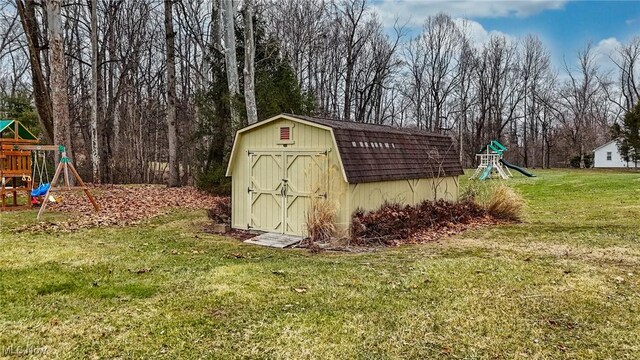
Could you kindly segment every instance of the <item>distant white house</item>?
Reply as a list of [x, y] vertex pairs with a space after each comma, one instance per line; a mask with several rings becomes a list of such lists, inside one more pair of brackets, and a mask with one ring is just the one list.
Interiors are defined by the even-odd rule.
[[593, 166], [595, 168], [621, 168], [634, 167], [634, 164], [630, 162], [626, 162], [621, 155], [618, 148], [617, 139], [616, 140], [612, 140], [593, 150], [594, 155]]

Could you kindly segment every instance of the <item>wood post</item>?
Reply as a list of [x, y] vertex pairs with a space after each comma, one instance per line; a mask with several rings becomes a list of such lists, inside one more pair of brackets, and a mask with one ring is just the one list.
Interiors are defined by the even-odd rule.
[[[37, 218], [38, 220], [44, 212], [48, 202], [49, 202], [49, 197], [51, 192], [60, 191], [69, 191], [71, 190], [82, 189], [94, 208], [96, 212], [100, 211], [100, 207], [90, 192], [89, 189], [83, 181], [72, 164], [67, 161], [60, 161], [57, 168], [50, 186], [45, 195], [44, 200], [38, 213]], [[71, 188], [69, 180], [69, 172], [70, 170], [75, 179], [80, 186]], [[59, 178], [61, 173], [64, 173], [64, 187], [60, 188], [56, 188], [55, 186]]]

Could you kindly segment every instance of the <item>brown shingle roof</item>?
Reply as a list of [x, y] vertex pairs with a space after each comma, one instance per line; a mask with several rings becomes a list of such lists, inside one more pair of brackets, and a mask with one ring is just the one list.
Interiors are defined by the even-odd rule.
[[462, 175], [463, 171], [458, 158], [458, 154], [450, 137], [418, 130], [352, 122], [339, 121], [328, 119], [286, 114], [286, 115], [329, 127], [333, 129], [341, 159], [344, 166], [348, 182], [355, 183], [454, 176]]

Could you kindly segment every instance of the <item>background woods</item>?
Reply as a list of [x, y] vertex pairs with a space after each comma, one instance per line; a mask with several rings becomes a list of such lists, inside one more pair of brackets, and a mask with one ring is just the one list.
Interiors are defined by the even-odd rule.
[[66, 143], [85, 178], [98, 182], [166, 182], [173, 186], [195, 182], [217, 191], [226, 191], [223, 170], [234, 130], [282, 112], [319, 115], [343, 120], [413, 127], [449, 134], [459, 143], [460, 158], [465, 166], [472, 166], [475, 152], [491, 139], [499, 139], [511, 148], [507, 158], [530, 167], [585, 166], [592, 148], [611, 138], [611, 125], [619, 124], [640, 100], [640, 37], [633, 38], [604, 60], [612, 66], [602, 67], [602, 57], [589, 45], [576, 50], [577, 59], [555, 68], [545, 44], [533, 34], [518, 39], [495, 34], [482, 41], [474, 38], [470, 22], [440, 14], [427, 18], [420, 29], [410, 29], [398, 22], [391, 28], [384, 26], [378, 14], [363, 0], [88, 0], [75, 2], [19, 0], [0, 0], [0, 109], [6, 115], [26, 123], [47, 142]]

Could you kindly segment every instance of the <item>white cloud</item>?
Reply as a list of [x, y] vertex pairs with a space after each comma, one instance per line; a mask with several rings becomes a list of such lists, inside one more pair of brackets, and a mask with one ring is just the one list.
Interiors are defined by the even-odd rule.
[[484, 28], [482, 24], [472, 20], [460, 18], [455, 18], [453, 20], [460, 30], [466, 34], [470, 40], [471, 44], [477, 47], [486, 44], [493, 35], [499, 36], [503, 36], [509, 41], [513, 41], [516, 39], [514, 37], [508, 34], [498, 31], [494, 30], [488, 31]]
[[618, 51], [622, 45], [621, 42], [614, 37], [610, 37], [602, 40], [593, 46], [593, 52], [594, 60], [602, 72], [614, 72], [617, 68], [611, 59], [616, 60], [618, 55]]
[[426, 17], [442, 12], [446, 13], [453, 17], [474, 18], [519, 17], [526, 17], [537, 14], [546, 10], [556, 10], [563, 9], [568, 0], [470, 0], [377, 0], [372, 2], [372, 8], [376, 10], [385, 25], [391, 26], [397, 17], [401, 23], [407, 22], [410, 27], [421, 26]]
[[614, 55], [621, 45], [621, 42], [614, 37], [610, 37], [602, 40], [598, 42], [595, 46], [593, 46], [594, 55], [598, 57], [606, 57]]

